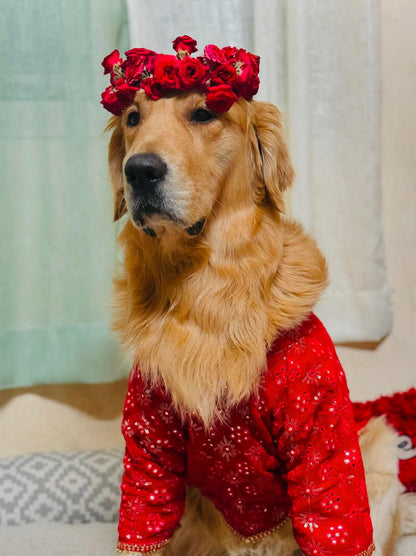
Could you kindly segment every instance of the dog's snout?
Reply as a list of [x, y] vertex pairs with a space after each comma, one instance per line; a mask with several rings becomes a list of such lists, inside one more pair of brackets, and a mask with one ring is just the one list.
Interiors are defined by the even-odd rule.
[[167, 165], [160, 157], [152, 153], [145, 153], [143, 154], [135, 154], [129, 158], [125, 166], [124, 173], [129, 184], [134, 188], [144, 192], [153, 190], [157, 184], [163, 180], [167, 172]]

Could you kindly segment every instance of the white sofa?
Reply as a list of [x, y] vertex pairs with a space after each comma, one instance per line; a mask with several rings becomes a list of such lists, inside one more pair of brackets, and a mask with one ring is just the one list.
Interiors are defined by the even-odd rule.
[[[0, 556], [114, 556], [116, 552], [118, 511], [120, 498], [120, 483], [122, 471], [122, 453], [119, 449], [72, 453], [55, 453], [33, 454], [0, 460]], [[401, 539], [394, 556], [416, 556], [416, 536], [408, 535]]]

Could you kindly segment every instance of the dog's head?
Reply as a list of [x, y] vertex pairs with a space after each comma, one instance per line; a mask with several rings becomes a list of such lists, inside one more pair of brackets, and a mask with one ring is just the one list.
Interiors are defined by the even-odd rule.
[[113, 130], [109, 150], [110, 175], [114, 191], [114, 220], [119, 219], [126, 211], [136, 227], [149, 235], [159, 235], [175, 228], [188, 236], [196, 236], [202, 231], [204, 224], [225, 204], [246, 197], [258, 204], [265, 204], [279, 211], [283, 210], [282, 194], [293, 182], [293, 170], [283, 136], [280, 111], [271, 104], [241, 99], [226, 112], [219, 114], [207, 108], [204, 95], [196, 91], [174, 93], [154, 101], [140, 91], [130, 106], [119, 116], [113, 116], [108, 127]]

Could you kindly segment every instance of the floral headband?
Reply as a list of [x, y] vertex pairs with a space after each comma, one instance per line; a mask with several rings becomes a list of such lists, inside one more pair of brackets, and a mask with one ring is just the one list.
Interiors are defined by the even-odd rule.
[[101, 94], [103, 107], [118, 117], [131, 104], [138, 90], [142, 89], [149, 98], [156, 100], [173, 91], [182, 91], [197, 89], [206, 95], [206, 104], [209, 109], [219, 113], [228, 111], [240, 96], [249, 101], [257, 93], [259, 86], [259, 66], [260, 58], [244, 50], [228, 46], [221, 49], [214, 45], [206, 45], [203, 56], [192, 58], [191, 54], [197, 51], [195, 40], [185, 34], [173, 40], [173, 47], [177, 54], [173, 55], [158, 54], [145, 48], [135, 48], [125, 52], [126, 60], [120, 58], [119, 50], [115, 50], [103, 59], [104, 74], [110, 74], [111, 85]]

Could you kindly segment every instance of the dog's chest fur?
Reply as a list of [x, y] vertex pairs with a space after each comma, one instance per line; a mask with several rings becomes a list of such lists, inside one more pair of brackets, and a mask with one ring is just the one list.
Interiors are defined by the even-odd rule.
[[[226, 249], [208, 250], [201, 246], [187, 261], [184, 255], [179, 266], [161, 258], [155, 263], [156, 251], [149, 257], [134, 239], [136, 235], [131, 225], [127, 224], [119, 240], [124, 247], [125, 261], [124, 276], [115, 281], [118, 314], [114, 326], [132, 353], [144, 376], [155, 382], [161, 379], [171, 394], [173, 402], [180, 412], [198, 414], [206, 424], [218, 417], [218, 409], [227, 409], [256, 390], [261, 372], [265, 366], [268, 347], [279, 332], [299, 324], [310, 311], [325, 283], [326, 270], [324, 261], [314, 242], [306, 236], [298, 225], [281, 221], [281, 231], [273, 243], [262, 240], [262, 229], [258, 231], [255, 238], [248, 245], [227, 254]], [[151, 270], [156, 267], [158, 271], [157, 275]]]

